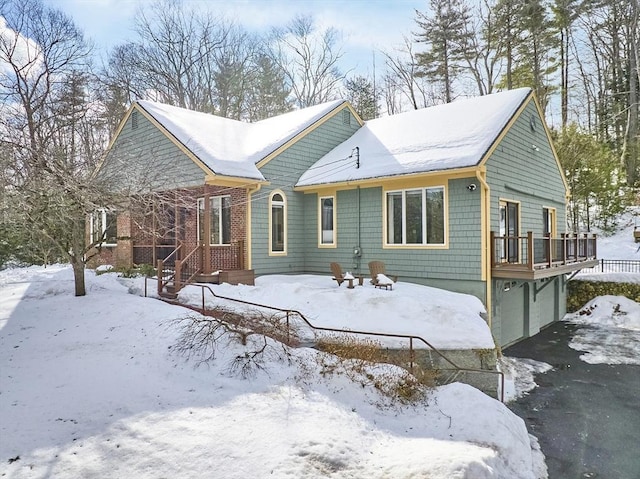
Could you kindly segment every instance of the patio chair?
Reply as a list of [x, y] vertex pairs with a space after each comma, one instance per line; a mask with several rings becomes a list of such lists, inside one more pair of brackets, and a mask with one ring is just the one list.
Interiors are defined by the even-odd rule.
[[371, 282], [375, 287], [388, 289], [393, 287], [393, 285], [386, 281], [379, 281], [378, 275], [383, 275], [394, 283], [398, 281], [398, 275], [392, 275], [386, 272], [386, 268], [384, 262], [380, 261], [372, 261], [368, 264], [371, 277]]
[[331, 262], [330, 265], [331, 271], [333, 275], [332, 279], [336, 281], [339, 287], [345, 279], [340, 264], [335, 262]]
[[354, 280], [358, 280], [358, 283], [361, 287], [363, 283], [363, 278], [360, 274], [355, 276], [349, 273], [344, 274], [341, 267], [339, 263], [333, 262], [330, 265], [333, 276], [334, 275], [332, 279], [336, 281], [339, 287], [344, 281], [348, 281], [348, 288], [353, 289], [354, 287]]

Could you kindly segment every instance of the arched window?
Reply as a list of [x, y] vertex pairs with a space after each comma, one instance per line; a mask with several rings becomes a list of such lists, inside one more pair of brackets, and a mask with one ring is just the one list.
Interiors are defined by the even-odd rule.
[[269, 247], [269, 252], [272, 254], [286, 254], [286, 223], [287, 219], [286, 212], [286, 198], [281, 191], [274, 191], [270, 198], [270, 212]]

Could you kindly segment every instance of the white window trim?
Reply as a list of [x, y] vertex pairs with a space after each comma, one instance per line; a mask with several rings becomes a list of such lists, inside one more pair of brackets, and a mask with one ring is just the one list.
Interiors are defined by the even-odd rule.
[[[337, 216], [336, 199], [336, 195], [327, 195], [318, 197], [318, 247], [323, 248], [337, 248]], [[333, 203], [332, 210], [333, 232], [333, 237], [331, 242], [324, 242], [323, 239], [324, 238], [322, 225], [323, 215], [323, 202], [327, 199], [331, 199]]]
[[[268, 203], [268, 252], [269, 256], [286, 256], [288, 248], [288, 221], [287, 217], [288, 213], [287, 202], [287, 198], [284, 192], [278, 189], [271, 192]], [[283, 251], [274, 251], [273, 248], [272, 233], [273, 229], [272, 218], [272, 212], [274, 203], [273, 201], [273, 197], [278, 194], [283, 198], [282, 202], [277, 202], [276, 205], [280, 204], [283, 209]]]
[[[228, 198], [231, 205], [231, 195], [218, 195], [216, 196], [210, 196], [209, 199], [211, 203], [214, 199], [219, 198], [220, 200], [220, 213], [218, 216], [220, 236], [220, 240], [222, 240], [224, 236], [222, 233], [223, 229], [222, 200], [224, 198]], [[197, 199], [197, 240], [198, 244], [202, 244], [202, 240], [200, 230], [200, 226], [201, 218], [200, 211], [204, 211], [204, 202], [205, 198], [203, 197]], [[211, 235], [209, 231], [208, 240], [208, 246], [230, 246], [231, 243], [210, 243]], [[229, 232], [229, 237], [231, 237], [231, 232]]]
[[[383, 191], [383, 247], [388, 248], [405, 248], [440, 249], [448, 247], [448, 215], [447, 192], [445, 185], [435, 185], [433, 186], [425, 186], [400, 189], [396, 189]], [[427, 190], [437, 190], [442, 190], [443, 198], [443, 217], [444, 239], [443, 243], [427, 243], [428, 222], [426, 216], [426, 206]], [[422, 229], [423, 243], [406, 243], [406, 204], [407, 192], [421, 191], [421, 206], [423, 214]], [[388, 194], [402, 193], [402, 243], [397, 243], [389, 242], [388, 200]]]
[[90, 242], [93, 243], [99, 239], [94, 236], [95, 229], [94, 228], [96, 215], [99, 214], [101, 215], [101, 238], [105, 238], [103, 239], [106, 240], [100, 243], [101, 246], [117, 246], [117, 242], [115, 243], [107, 243], [105, 235], [107, 223], [107, 210], [102, 208], [101, 209], [97, 209], [94, 213], [90, 215]]

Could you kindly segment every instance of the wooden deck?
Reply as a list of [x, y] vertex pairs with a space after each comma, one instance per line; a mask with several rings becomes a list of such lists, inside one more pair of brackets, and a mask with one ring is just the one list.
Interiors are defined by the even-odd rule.
[[591, 268], [598, 265], [596, 241], [595, 235], [572, 235], [564, 234], [559, 238], [535, 237], [531, 231], [525, 236], [504, 237], [496, 236], [492, 231], [491, 241], [492, 276], [496, 278], [530, 280], [536, 280], [575, 272], [584, 268]]

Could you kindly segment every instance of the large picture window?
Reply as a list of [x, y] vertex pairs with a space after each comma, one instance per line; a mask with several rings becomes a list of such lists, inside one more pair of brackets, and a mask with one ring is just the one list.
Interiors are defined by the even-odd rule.
[[209, 198], [209, 232], [205, 231], [207, 226], [205, 219], [205, 198], [198, 199], [198, 242], [205, 242], [208, 237], [208, 245], [229, 245], [231, 242], [231, 200], [230, 196], [217, 196]]
[[320, 197], [320, 245], [335, 245], [335, 239], [334, 197]]
[[271, 195], [270, 202], [270, 253], [282, 254], [286, 254], [286, 201], [284, 196], [281, 192], [276, 192]]
[[445, 245], [445, 222], [444, 187], [425, 188], [387, 192], [386, 197], [387, 231], [387, 244], [394, 245]]
[[116, 214], [104, 209], [100, 209], [93, 213], [90, 218], [90, 230], [91, 232], [90, 239], [92, 243], [100, 243], [107, 246], [113, 246], [117, 244], [117, 218]]

